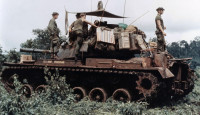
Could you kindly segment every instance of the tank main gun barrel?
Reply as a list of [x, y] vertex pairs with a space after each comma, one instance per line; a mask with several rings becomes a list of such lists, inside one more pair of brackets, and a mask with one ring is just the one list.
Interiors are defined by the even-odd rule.
[[49, 50], [36, 49], [28, 48], [20, 48], [20, 52], [24, 52], [35, 53], [51, 53], [51, 51]]

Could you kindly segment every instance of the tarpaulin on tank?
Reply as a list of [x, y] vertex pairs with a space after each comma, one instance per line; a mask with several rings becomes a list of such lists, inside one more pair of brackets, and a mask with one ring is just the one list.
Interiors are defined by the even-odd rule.
[[114, 18], [128, 18], [126, 17], [116, 15], [104, 10], [95, 10], [97, 11], [85, 12], [68, 12], [71, 13], [86, 13], [86, 15], [95, 16], [101, 17]]

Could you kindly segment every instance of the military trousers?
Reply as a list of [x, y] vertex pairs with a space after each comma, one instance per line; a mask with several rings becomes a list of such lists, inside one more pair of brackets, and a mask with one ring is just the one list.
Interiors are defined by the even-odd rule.
[[51, 36], [50, 38], [51, 42], [50, 49], [52, 54], [56, 54], [58, 52], [60, 44], [59, 43], [59, 38], [56, 36]]
[[157, 37], [157, 51], [160, 52], [164, 52], [166, 49], [166, 44], [164, 36], [162, 33], [156, 33]]
[[76, 36], [76, 40], [74, 41], [75, 55], [78, 56], [80, 48], [82, 44], [83, 40], [82, 32], [81, 31], [77, 31], [75, 32]]

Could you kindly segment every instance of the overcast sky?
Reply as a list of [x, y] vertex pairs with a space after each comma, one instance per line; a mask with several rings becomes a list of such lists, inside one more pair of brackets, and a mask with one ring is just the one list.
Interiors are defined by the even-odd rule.
[[[27, 39], [34, 38], [34, 35], [32, 34], [32, 30], [37, 28], [42, 29], [46, 28], [51, 18], [51, 14], [55, 11], [60, 13], [59, 18], [57, 21], [58, 26], [61, 30], [62, 34], [64, 34], [64, 30], [65, 11], [64, 7], [69, 11], [73, 12], [86, 11], [97, 10], [97, 4], [99, 0], [0, 0], [0, 44], [3, 48], [3, 50], [8, 50], [14, 48], [19, 48], [21, 43], [26, 41]], [[175, 41], [185, 40], [189, 41], [200, 35], [200, 0], [126, 0], [125, 16], [130, 18], [125, 19], [125, 24], [130, 24], [134, 20], [144, 14], [146, 11], [151, 11], [133, 24], [137, 26], [146, 33], [148, 38], [152, 38], [155, 37], [155, 17], [157, 14], [155, 10], [158, 7], [163, 7], [166, 9], [163, 17], [165, 25], [168, 29], [166, 31], [167, 35], [166, 39], [169, 43]], [[124, 3], [125, 0], [108, 0], [106, 10], [118, 15], [123, 15]], [[120, 19], [112, 19], [104, 18], [103, 20], [109, 23], [120, 23], [124, 20]], [[69, 23], [75, 20], [74, 14], [69, 14]], [[91, 17], [87, 16], [87, 20], [91, 21]], [[102, 0], [105, 6], [107, 0]], [[99, 19], [94, 17], [93, 16], [92, 20]]]

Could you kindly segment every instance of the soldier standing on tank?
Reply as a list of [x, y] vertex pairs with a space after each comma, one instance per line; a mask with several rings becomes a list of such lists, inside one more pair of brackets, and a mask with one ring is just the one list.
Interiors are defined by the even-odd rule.
[[57, 24], [55, 20], [58, 18], [59, 14], [57, 12], [53, 12], [52, 15], [53, 18], [50, 20], [48, 27], [48, 31], [50, 36], [51, 44], [50, 48], [51, 52], [51, 58], [57, 58], [57, 54], [59, 47], [59, 33], [60, 31], [58, 27], [57, 28]]
[[156, 10], [158, 13], [155, 19], [156, 25], [156, 27], [157, 31], [156, 29], [157, 41], [157, 51], [160, 52], [164, 52], [166, 49], [166, 44], [164, 36], [166, 36], [166, 33], [163, 31], [167, 28], [164, 26], [164, 24], [163, 20], [161, 16], [164, 12], [165, 9], [161, 7], [157, 8]]
[[[69, 45], [72, 45], [74, 43], [75, 39], [74, 31], [73, 30], [75, 21], [70, 25], [69, 30]], [[80, 17], [80, 13], [77, 13], [76, 15], [76, 19], [79, 19]]]
[[75, 55], [75, 60], [77, 60], [81, 44], [82, 44], [83, 40], [84, 36], [85, 37], [84, 35], [88, 33], [85, 33], [87, 31], [88, 32], [88, 24], [97, 28], [97, 26], [86, 20], [86, 15], [85, 13], [81, 13], [80, 16], [80, 18], [75, 21], [73, 27], [73, 31], [70, 29], [69, 28], [69, 32], [73, 32], [75, 36], [76, 36], [76, 40], [74, 41]]

